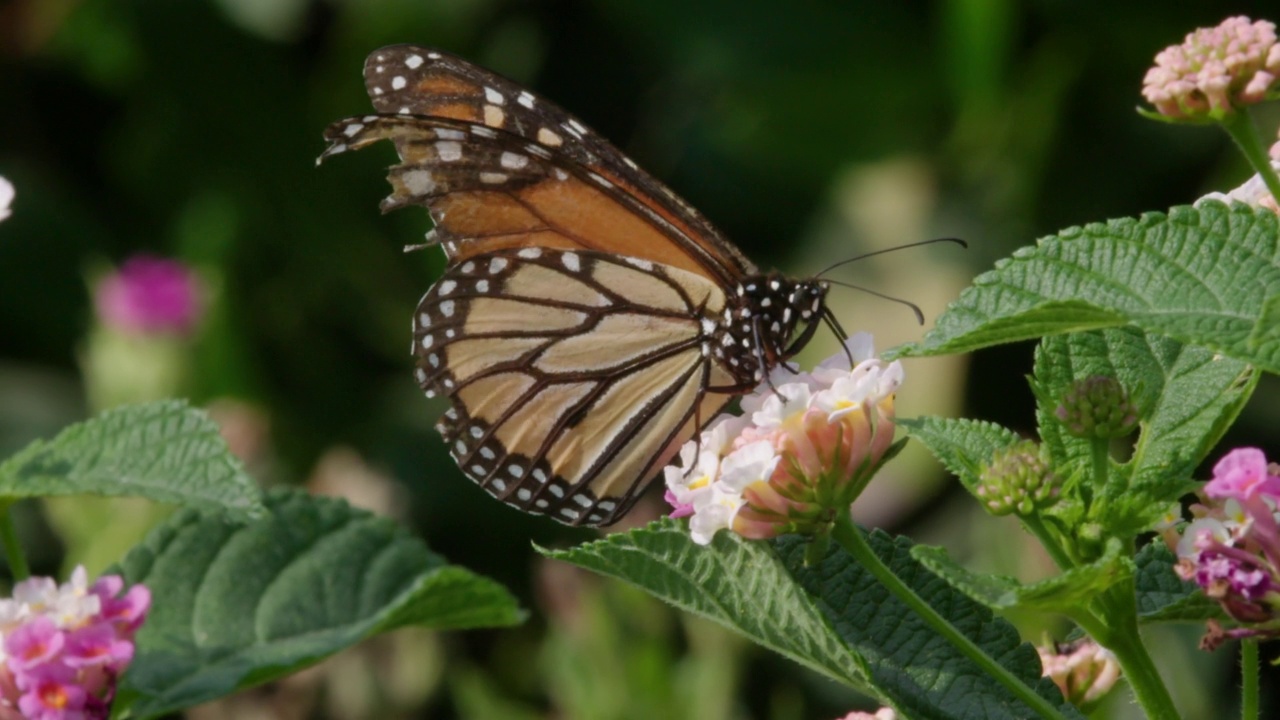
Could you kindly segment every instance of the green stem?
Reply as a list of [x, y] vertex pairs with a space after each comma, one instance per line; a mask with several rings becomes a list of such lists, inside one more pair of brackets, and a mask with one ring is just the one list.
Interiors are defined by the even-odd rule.
[[18, 540], [11, 512], [12, 504], [5, 504], [0, 510], [0, 542], [3, 546], [6, 557], [15, 581], [21, 581], [27, 579], [30, 573], [26, 560]]
[[944, 637], [985, 672], [1005, 687], [1041, 717], [1065, 720], [1065, 716], [1053, 705], [1012, 674], [941, 616], [886, 566], [873, 551], [863, 534], [848, 517], [842, 515], [836, 522], [832, 535], [845, 550], [893, 594], [916, 613], [933, 629]]
[[1034, 514], [1020, 517], [1025, 528], [1034, 535], [1049, 554], [1059, 569], [1064, 571], [1076, 566], [1075, 562], [1068, 551], [1058, 542], [1058, 538], [1045, 523], [1041, 517]]
[[1249, 163], [1261, 177], [1272, 196], [1280, 200], [1280, 179], [1271, 165], [1270, 158], [1262, 143], [1248, 110], [1246, 109], [1224, 120], [1222, 126], [1240, 149]]
[[1179, 716], [1173, 700], [1139, 634], [1135, 601], [1136, 594], [1134, 584], [1132, 580], [1114, 585], [1103, 597], [1108, 611], [1108, 621], [1111, 628], [1106, 641], [1098, 640], [1113, 653], [1140, 706], [1150, 720], [1178, 720]]
[[1257, 641], [1253, 639], [1244, 639], [1241, 644], [1242, 696], [1241, 705], [1242, 709], [1241, 720], [1258, 720], [1260, 711], [1259, 700], [1259, 653]]

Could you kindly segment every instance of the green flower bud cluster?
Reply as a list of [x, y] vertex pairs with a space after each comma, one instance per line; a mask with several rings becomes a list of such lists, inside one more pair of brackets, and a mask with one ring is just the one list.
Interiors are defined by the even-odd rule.
[[997, 516], [1013, 513], [1025, 516], [1053, 505], [1057, 500], [1060, 488], [1060, 480], [1051, 472], [1040, 454], [1038, 445], [1031, 441], [1024, 441], [997, 453], [981, 473], [976, 491], [978, 497], [988, 511]]
[[1076, 382], [1065, 394], [1055, 412], [1056, 416], [1074, 437], [1108, 439], [1123, 437], [1131, 433], [1138, 425], [1138, 413], [1126, 390], [1116, 379], [1105, 376], [1093, 376]]

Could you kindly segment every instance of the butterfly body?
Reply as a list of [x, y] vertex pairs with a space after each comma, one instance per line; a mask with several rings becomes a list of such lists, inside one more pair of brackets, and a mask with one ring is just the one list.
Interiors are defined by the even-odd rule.
[[391, 46], [370, 54], [364, 77], [377, 114], [335, 122], [325, 133], [331, 144], [322, 158], [389, 138], [402, 160], [389, 173], [393, 194], [381, 205], [385, 211], [413, 204], [428, 208], [435, 225], [427, 240], [443, 248], [449, 265], [418, 305], [413, 324], [416, 378], [428, 396], [445, 395], [451, 404], [437, 426], [459, 468], [492, 495], [517, 508], [576, 525], [608, 525], [627, 511], [645, 485], [684, 442], [736, 395], [751, 390], [810, 340], [820, 319], [829, 320], [825, 283], [760, 272], [702, 216], [576, 119], [518, 85], [445, 53], [411, 46]]

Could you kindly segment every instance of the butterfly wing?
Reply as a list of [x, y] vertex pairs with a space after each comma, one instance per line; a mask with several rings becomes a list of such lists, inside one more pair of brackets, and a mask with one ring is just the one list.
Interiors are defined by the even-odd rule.
[[707, 391], [708, 386], [725, 385], [729, 379], [709, 358], [702, 316], [723, 309], [725, 297], [717, 286], [699, 275], [637, 259], [600, 253], [527, 248], [499, 251], [451, 266], [420, 302], [414, 324], [418, 380], [429, 394], [447, 394], [453, 405], [438, 425], [459, 468], [492, 495], [524, 511], [550, 515], [568, 524], [610, 524], [630, 508], [644, 484], [704, 422], [714, 416], [731, 396]]
[[[365, 86], [384, 123], [403, 123], [404, 130], [392, 133], [402, 162], [392, 170], [394, 192], [387, 207], [417, 204], [431, 209], [436, 237], [451, 257], [460, 259], [515, 245], [525, 214], [513, 211], [520, 222], [491, 213], [493, 206], [533, 208], [547, 213], [550, 230], [562, 238], [551, 246], [576, 245], [581, 238], [601, 250], [635, 256], [693, 270], [730, 284], [757, 269], [703, 216], [579, 120], [517, 84], [447, 53], [408, 45], [381, 48], [370, 55], [365, 66]], [[415, 118], [454, 120], [452, 126], [434, 125], [448, 136], [434, 142], [460, 142], [463, 159], [482, 146], [491, 148], [487, 159], [556, 167], [561, 173], [546, 172], [535, 183], [527, 179], [517, 187], [483, 182], [476, 172], [463, 176], [467, 164], [458, 164], [454, 146], [445, 145], [443, 154], [422, 153]], [[368, 125], [356, 118], [331, 125], [325, 137], [343, 146], [358, 143], [368, 136], [352, 127]], [[450, 180], [450, 194], [417, 192], [427, 184], [395, 185], [396, 172], [422, 179]], [[488, 167], [501, 173], [499, 161]], [[477, 228], [479, 216], [490, 218]]]

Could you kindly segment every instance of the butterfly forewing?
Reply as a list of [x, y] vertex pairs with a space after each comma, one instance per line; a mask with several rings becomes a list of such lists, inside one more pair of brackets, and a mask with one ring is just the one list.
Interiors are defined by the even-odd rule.
[[[723, 280], [755, 272], [754, 266], [702, 215], [578, 119], [543, 98], [513, 82], [448, 53], [409, 45], [383, 47], [370, 55], [365, 64], [365, 86], [375, 107], [380, 113], [451, 118], [501, 132], [523, 141], [517, 145], [538, 148], [569, 165], [582, 166], [600, 179], [614, 202], [624, 204], [623, 212], [645, 214], [668, 238], [657, 242], [671, 243]], [[600, 198], [575, 199], [584, 214], [596, 211], [605, 212]], [[404, 158], [401, 139], [396, 142]]]
[[481, 261], [469, 260], [451, 267], [421, 301], [415, 320], [415, 351], [419, 358], [418, 380], [429, 394], [445, 393], [453, 405], [439, 425], [458, 466], [490, 493], [512, 505], [574, 524], [608, 524], [634, 503], [639, 478], [650, 478], [696, 430], [698, 421], [713, 416], [729, 396], [705, 392], [715, 371], [705, 358], [706, 340], [699, 313], [720, 311], [725, 299], [717, 285], [695, 274], [609, 254], [528, 248], [494, 252]]

